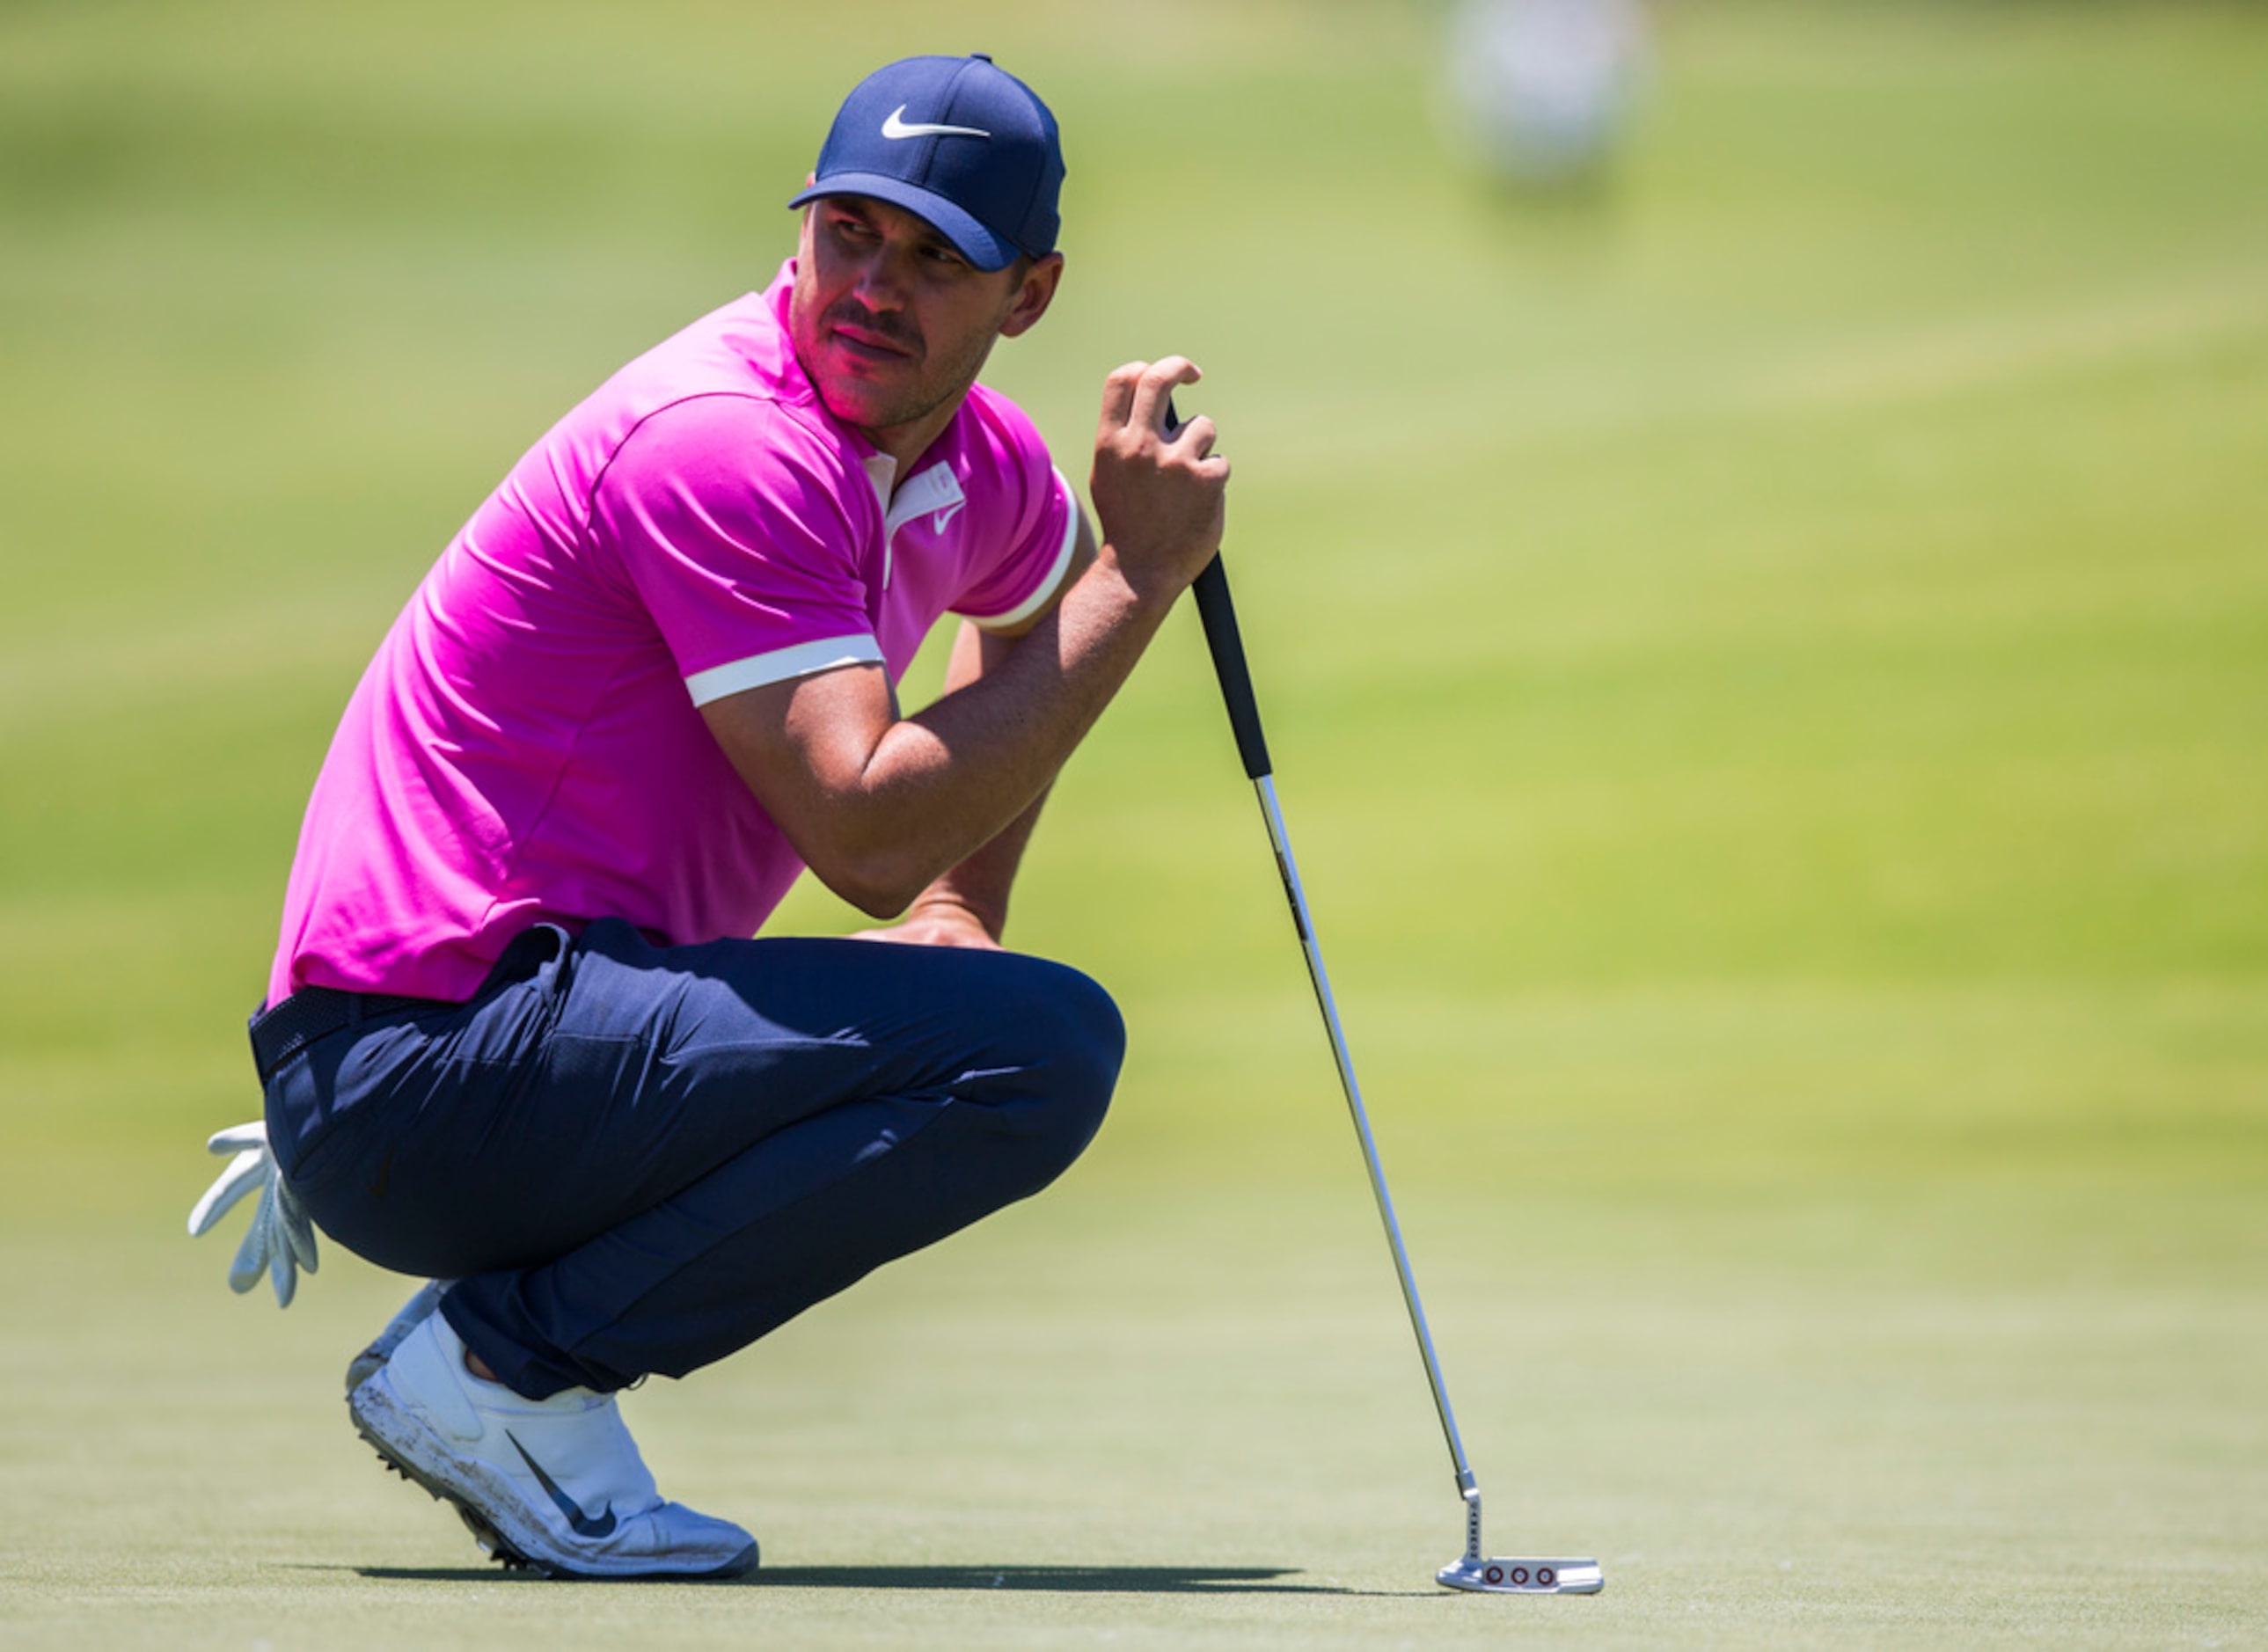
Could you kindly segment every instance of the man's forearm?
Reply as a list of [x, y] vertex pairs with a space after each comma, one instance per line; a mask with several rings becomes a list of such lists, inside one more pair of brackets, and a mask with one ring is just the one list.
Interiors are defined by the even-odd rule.
[[[995, 836], [935, 880], [913, 903], [912, 914], [936, 914], [941, 907], [966, 914], [996, 942], [1004, 936], [1012, 890], [1022, 856], [1048, 796], [1046, 790]], [[951, 693], [977, 680], [989, 669], [995, 668], [1014, 642], [989, 634], [963, 620], [948, 666], [945, 691]]]
[[[881, 876], [881, 899], [867, 910], [906, 902], [948, 869], [976, 855], [1035, 806], [1138, 661], [1171, 604], [1173, 591], [1136, 591], [1105, 550], [1035, 628], [1006, 646], [994, 670], [887, 730], [843, 800], [838, 819], [845, 841], [867, 853]], [[894, 881], [904, 891], [892, 901], [887, 892]]]
[[[1137, 663], [1175, 599], [1219, 547], [1228, 464], [1212, 452], [1211, 422], [1200, 415], [1167, 436], [1162, 427], [1168, 393], [1198, 376], [1184, 357], [1129, 364], [1108, 378], [1090, 487], [1108, 538], [1072, 575], [1058, 600], [977, 675], [913, 716], [902, 716], [882, 667], [849, 666], [755, 687], [703, 704], [702, 712], [727, 756], [804, 861], [832, 891], [875, 917], [895, 916], [1030, 812]], [[1093, 541], [1081, 529], [1081, 554]]]
[[1071, 577], [1059, 601], [1017, 638], [984, 638], [983, 666], [918, 714], [901, 716], [880, 668], [852, 668], [754, 689], [702, 708], [724, 749], [813, 871], [835, 892], [874, 917], [895, 917], [1031, 811], [1154, 635], [1182, 582], [1130, 580], [1107, 544]]
[[1046, 800], [1044, 794], [987, 843], [932, 883], [909, 907], [909, 916], [938, 915], [942, 908], [965, 914], [996, 942], [1004, 937], [1012, 889], [1024, 851]]

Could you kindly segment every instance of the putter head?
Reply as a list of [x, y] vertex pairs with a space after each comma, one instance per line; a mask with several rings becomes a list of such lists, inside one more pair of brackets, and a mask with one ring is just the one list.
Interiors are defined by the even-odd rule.
[[1589, 1559], [1476, 1558], [1467, 1556], [1440, 1570], [1436, 1579], [1442, 1586], [1471, 1591], [1528, 1595], [1595, 1594], [1603, 1589], [1603, 1572], [1597, 1560]]

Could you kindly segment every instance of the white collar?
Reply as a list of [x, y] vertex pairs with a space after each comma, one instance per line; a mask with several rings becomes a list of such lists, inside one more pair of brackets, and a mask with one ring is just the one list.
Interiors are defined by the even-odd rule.
[[865, 457], [862, 463], [885, 517], [883, 587], [887, 591], [891, 572], [892, 542], [899, 527], [924, 512], [943, 513], [949, 518], [951, 510], [965, 503], [965, 495], [951, 466], [941, 459], [907, 479], [902, 486], [893, 487], [897, 464], [890, 455], [878, 452]]

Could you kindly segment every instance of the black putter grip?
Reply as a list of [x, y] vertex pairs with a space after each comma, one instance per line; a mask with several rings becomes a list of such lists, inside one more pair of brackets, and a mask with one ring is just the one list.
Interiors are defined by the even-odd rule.
[[[1223, 561], [1218, 553], [1194, 583], [1193, 592], [1247, 778], [1256, 781], [1273, 773]], [[1165, 430], [1169, 438], [1182, 424], [1170, 395], [1166, 408]]]
[[1271, 774], [1272, 769], [1223, 562], [1218, 554], [1194, 583], [1193, 591], [1241, 758], [1248, 778], [1256, 781]]

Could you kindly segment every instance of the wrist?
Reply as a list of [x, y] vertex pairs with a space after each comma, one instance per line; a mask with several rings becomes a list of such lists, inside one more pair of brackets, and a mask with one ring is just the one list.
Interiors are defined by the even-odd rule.
[[1126, 558], [1115, 542], [1107, 540], [1100, 546], [1087, 575], [1131, 611], [1162, 616], [1190, 583], [1167, 559], [1153, 557]]
[[955, 924], [980, 933], [997, 943], [1005, 927], [1005, 913], [993, 911], [955, 891], [933, 888], [917, 899], [903, 916], [901, 922], [926, 921]]

